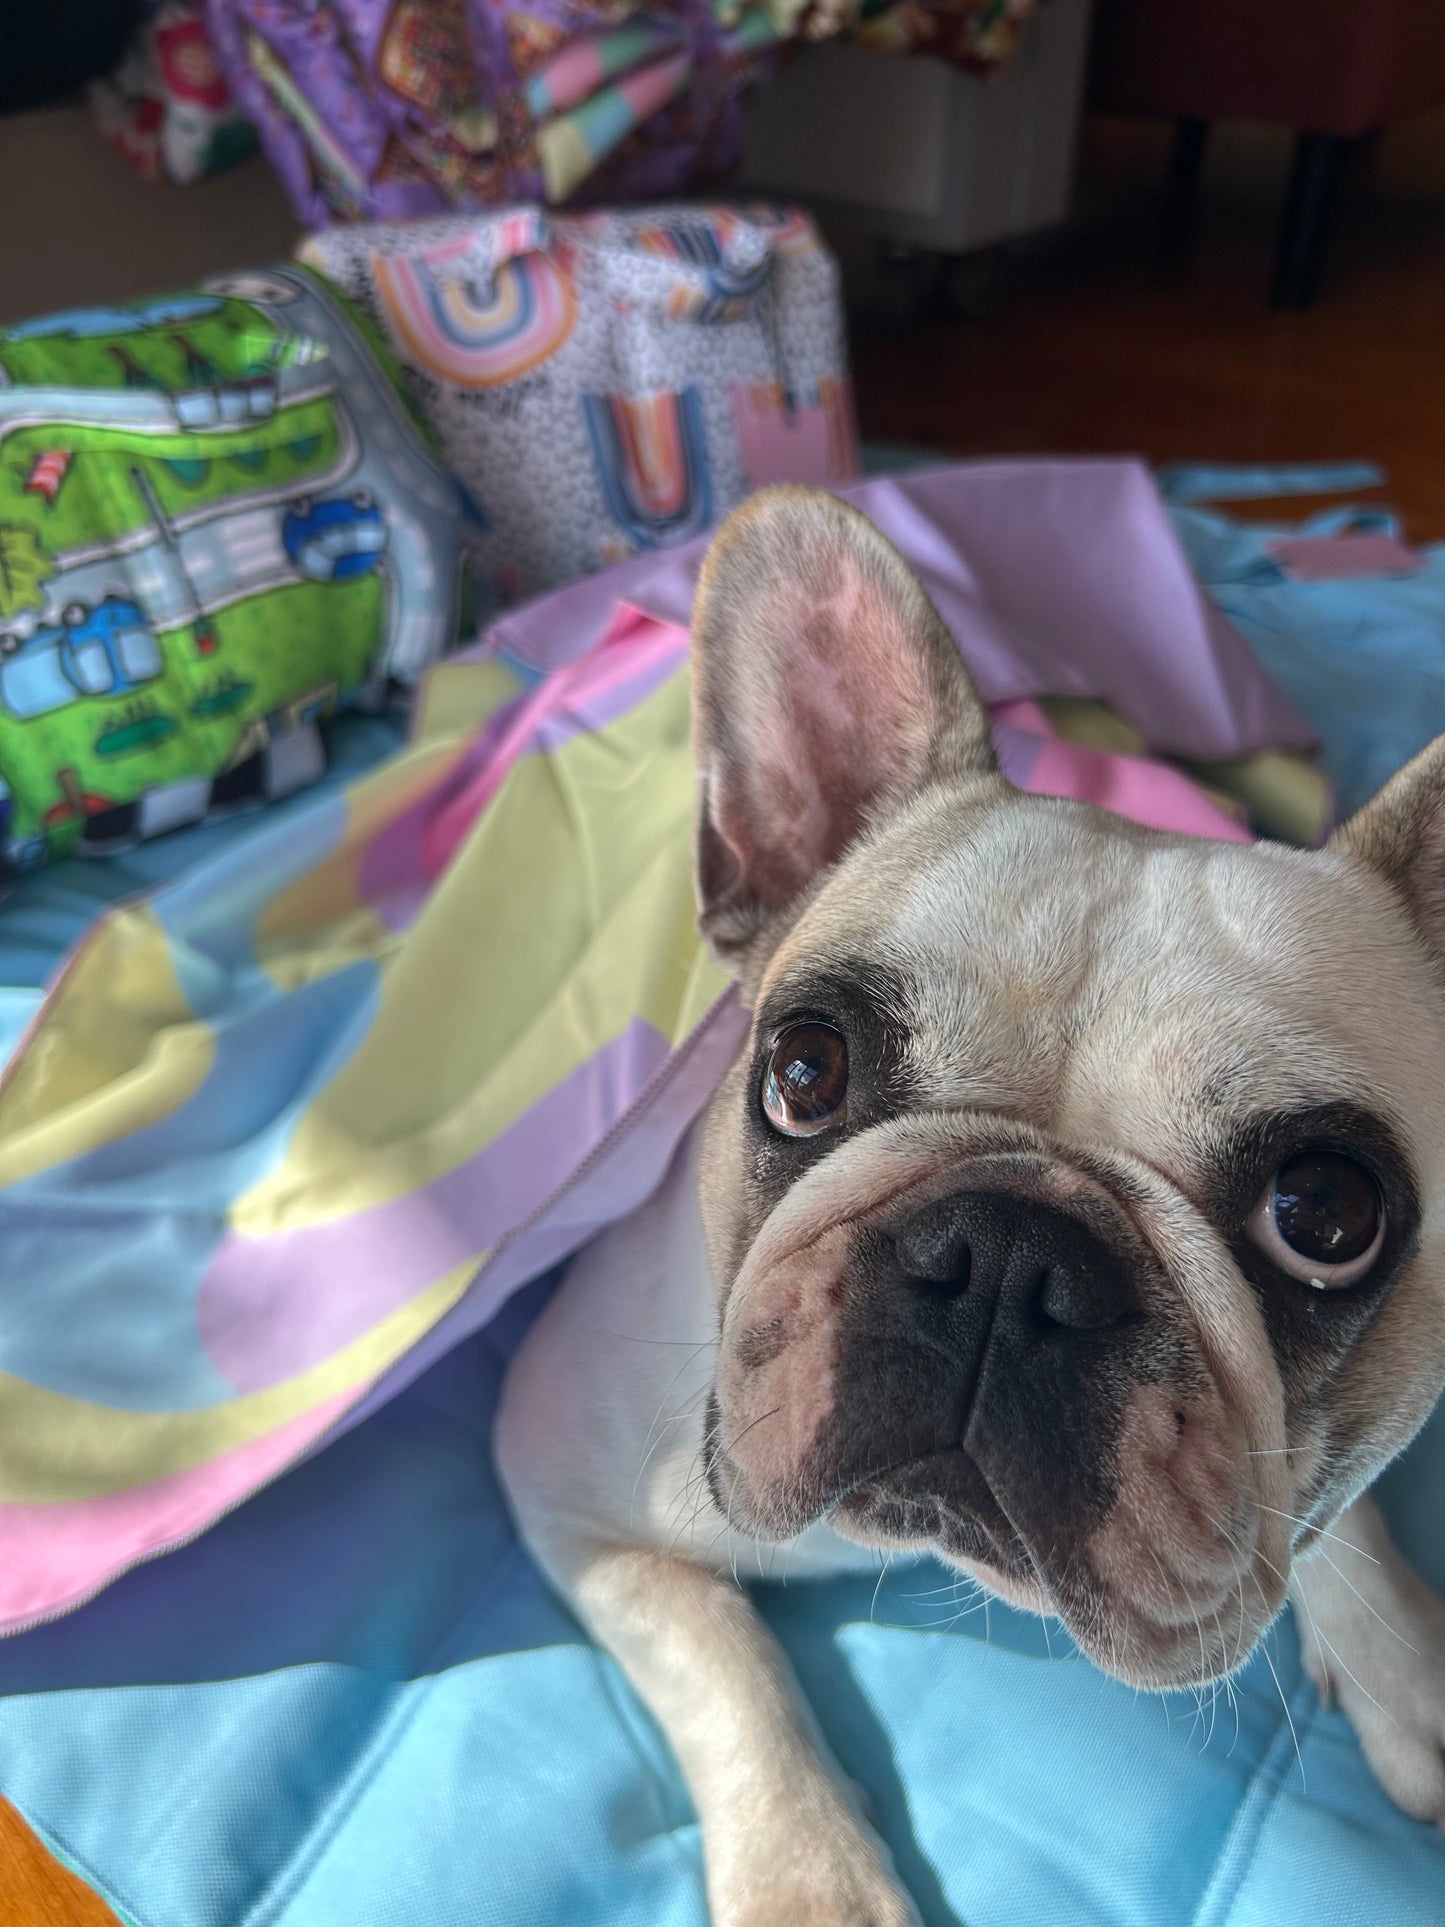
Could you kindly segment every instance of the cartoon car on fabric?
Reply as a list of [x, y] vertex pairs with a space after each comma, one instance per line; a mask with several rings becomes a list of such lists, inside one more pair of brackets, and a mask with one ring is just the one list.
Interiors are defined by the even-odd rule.
[[26, 637], [0, 632], [0, 703], [16, 719], [29, 720], [86, 697], [109, 697], [130, 694], [162, 675], [164, 663], [156, 637], [135, 602], [110, 594], [91, 609], [78, 602], [65, 607], [59, 623], [43, 625]]
[[370, 495], [360, 492], [348, 497], [328, 498], [314, 502], [304, 499], [294, 504], [282, 520], [282, 546], [299, 573], [318, 581], [346, 581], [375, 569], [387, 544], [387, 530], [381, 511]]

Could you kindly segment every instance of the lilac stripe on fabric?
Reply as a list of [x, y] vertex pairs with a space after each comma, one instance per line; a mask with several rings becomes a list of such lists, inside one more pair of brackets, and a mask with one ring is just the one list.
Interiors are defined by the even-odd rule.
[[672, 1053], [667, 1039], [645, 1020], [636, 1020], [561, 1082], [476, 1155], [423, 1190], [333, 1221], [257, 1240], [229, 1231], [212, 1258], [201, 1285], [196, 1311], [202, 1343], [218, 1371], [243, 1394], [305, 1371], [367, 1331], [470, 1256], [484, 1252], [541, 1206], [621, 1116]]
[[596, 1159], [537, 1222], [526, 1229], [482, 1273], [475, 1286], [384, 1374], [337, 1426], [340, 1431], [362, 1422], [466, 1337], [485, 1326], [512, 1294], [579, 1249], [601, 1230], [639, 1208], [659, 1185], [682, 1139], [706, 1107], [746, 1039], [750, 1018], [731, 990], [716, 1003], [673, 1058], [660, 1090], [650, 1095]]

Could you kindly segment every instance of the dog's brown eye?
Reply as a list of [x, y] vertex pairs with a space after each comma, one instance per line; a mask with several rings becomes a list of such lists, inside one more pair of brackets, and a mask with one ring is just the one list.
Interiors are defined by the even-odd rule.
[[848, 1078], [848, 1055], [844, 1036], [831, 1026], [809, 1022], [789, 1028], [774, 1047], [764, 1073], [761, 1096], [764, 1115], [779, 1132], [796, 1137], [812, 1135], [837, 1120], [845, 1098]]
[[1282, 1163], [1266, 1186], [1249, 1220], [1249, 1233], [1256, 1243], [1285, 1274], [1321, 1290], [1343, 1287], [1363, 1277], [1378, 1257], [1385, 1233], [1385, 1209], [1375, 1178], [1357, 1161], [1343, 1152], [1317, 1147], [1300, 1153]]

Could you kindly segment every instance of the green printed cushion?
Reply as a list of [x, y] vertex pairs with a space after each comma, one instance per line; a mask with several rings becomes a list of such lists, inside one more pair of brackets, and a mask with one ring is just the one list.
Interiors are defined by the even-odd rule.
[[97, 854], [224, 808], [282, 796], [315, 777], [324, 765], [323, 719], [342, 705], [417, 674], [456, 642], [462, 618], [462, 502], [370, 329], [324, 281], [289, 265], [221, 278], [186, 294], [50, 316], [0, 331], [0, 877], [70, 848]]

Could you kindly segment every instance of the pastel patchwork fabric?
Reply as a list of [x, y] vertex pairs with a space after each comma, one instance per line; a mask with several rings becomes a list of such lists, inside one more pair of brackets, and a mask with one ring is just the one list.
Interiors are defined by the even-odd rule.
[[409, 679], [455, 644], [462, 615], [462, 500], [367, 327], [321, 278], [285, 265], [144, 302], [61, 313], [0, 330], [0, 878], [73, 848], [98, 855], [222, 808], [272, 800], [316, 778], [324, 760], [321, 719], [392, 679]]
[[551, 205], [649, 200], [717, 179], [738, 161], [746, 96], [769, 74], [785, 41], [856, 30], [879, 46], [938, 55], [975, 72], [996, 72], [1011, 56], [1033, 0], [787, 0], [530, 0], [329, 0], [208, 0], [209, 20], [230, 85], [259, 134], [304, 223], [389, 219], [538, 199]]
[[845, 482], [857, 473], [857, 454], [837, 265], [806, 216], [794, 209], [760, 206], [643, 208], [631, 213], [552, 218], [533, 208], [501, 215], [322, 231], [306, 240], [301, 258], [333, 279], [380, 327], [472, 500], [475, 516], [470, 546], [482, 595], [498, 606], [635, 554], [684, 542], [717, 521], [752, 488], [782, 481]]
[[783, 0], [674, 0], [666, 6], [636, 6], [614, 0], [534, 0], [524, 8], [493, 0], [334, 0], [322, 9], [304, 0], [207, 0], [211, 28], [227, 77], [307, 227], [354, 219], [386, 220], [525, 200], [623, 202], [669, 195], [724, 172], [737, 161], [746, 93], [772, 62], [798, 8]]

